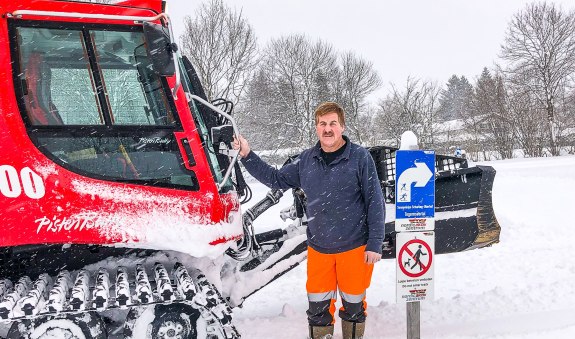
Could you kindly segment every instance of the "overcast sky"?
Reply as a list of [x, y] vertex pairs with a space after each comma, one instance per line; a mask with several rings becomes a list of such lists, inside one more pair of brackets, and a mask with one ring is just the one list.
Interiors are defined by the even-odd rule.
[[[336, 0], [224, 0], [227, 5], [242, 11], [256, 33], [259, 45], [263, 47], [270, 39], [294, 33], [302, 33], [312, 38], [319, 38], [332, 44], [339, 51], [351, 50], [372, 63], [387, 87], [391, 82], [403, 86], [408, 76], [436, 81], [443, 86], [452, 74], [464, 75], [473, 82], [485, 66], [492, 67], [497, 59], [504, 38], [508, 23], [513, 15], [526, 6], [531, 1], [517, 0], [365, 0], [356, 2]], [[168, 1], [168, 10], [174, 22], [176, 35], [183, 31], [183, 18], [194, 13], [200, 1], [178, 1]], [[554, 0], [565, 10], [575, 10], [575, 0]], [[386, 86], [379, 92], [385, 92]]]

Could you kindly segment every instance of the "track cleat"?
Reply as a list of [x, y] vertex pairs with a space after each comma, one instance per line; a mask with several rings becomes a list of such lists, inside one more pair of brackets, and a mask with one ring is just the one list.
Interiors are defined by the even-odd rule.
[[117, 303], [119, 307], [126, 307], [132, 305], [131, 301], [130, 292], [128, 273], [125, 267], [118, 267], [117, 271], [115, 291], [116, 296], [115, 298]]
[[172, 301], [176, 299], [174, 293], [167, 271], [163, 265], [157, 262], [154, 267], [156, 286], [156, 292], [161, 298], [163, 302], [168, 302]]
[[69, 294], [70, 286], [72, 285], [71, 276], [67, 270], [62, 270], [56, 278], [56, 281], [49, 293], [48, 301], [46, 307], [48, 311], [54, 313], [58, 313], [64, 310], [65, 303], [67, 299]]
[[7, 319], [13, 316], [13, 312], [14, 308], [19, 300], [28, 292], [28, 288], [31, 283], [31, 279], [27, 276], [23, 276], [25, 277], [20, 278], [18, 282], [14, 286], [13, 290], [5, 296], [0, 304], [0, 319]]
[[86, 309], [90, 293], [89, 292], [89, 275], [88, 271], [83, 269], [78, 274], [75, 281], [74, 286], [72, 290], [71, 297], [70, 306], [72, 310], [84, 310]]
[[152, 288], [151, 287], [148, 276], [143, 265], [139, 264], [136, 267], [136, 296], [141, 304], [146, 304], [154, 301], [153, 298]]
[[0, 299], [1, 301], [4, 297], [4, 295], [11, 291], [13, 287], [13, 285], [11, 281], [7, 279], [2, 279], [4, 280], [0, 280]]
[[109, 306], [110, 293], [109, 290], [110, 283], [109, 282], [109, 274], [107, 270], [103, 268], [100, 268], [97, 275], [96, 280], [96, 284], [93, 291], [93, 296], [92, 298], [94, 306], [97, 310], [106, 310]]
[[44, 300], [45, 296], [48, 286], [52, 281], [51, 277], [48, 274], [44, 273], [39, 276], [39, 277], [34, 283], [32, 287], [25, 296], [18, 302], [20, 306], [21, 311], [27, 316], [34, 315], [39, 312], [38, 306], [39, 302]]
[[193, 281], [186, 269], [185, 266], [178, 262], [177, 262], [174, 267], [173, 271], [173, 275], [176, 282], [178, 292], [185, 300], [192, 301], [196, 293], [196, 289]]

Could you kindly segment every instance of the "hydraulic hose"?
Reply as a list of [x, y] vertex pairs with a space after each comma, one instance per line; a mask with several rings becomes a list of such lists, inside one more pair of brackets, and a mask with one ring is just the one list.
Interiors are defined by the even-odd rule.
[[271, 207], [277, 204], [283, 195], [284, 190], [274, 190], [269, 191], [264, 199], [261, 200], [245, 212], [243, 216], [243, 224], [244, 236], [238, 244], [237, 249], [229, 249], [225, 252], [233, 258], [237, 260], [244, 260], [250, 256], [255, 248], [259, 248], [259, 245], [256, 239], [253, 228], [253, 221]]

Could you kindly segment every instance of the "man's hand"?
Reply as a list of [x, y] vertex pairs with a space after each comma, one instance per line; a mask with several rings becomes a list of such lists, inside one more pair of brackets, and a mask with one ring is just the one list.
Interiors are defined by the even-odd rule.
[[232, 145], [234, 150], [239, 150], [239, 155], [243, 158], [244, 158], [251, 152], [248, 141], [240, 135], [239, 136], [239, 141], [238, 138], [234, 137], [233, 145]]
[[365, 251], [364, 257], [365, 263], [370, 264], [374, 264], [379, 261], [381, 260], [382, 255], [378, 253], [370, 251]]

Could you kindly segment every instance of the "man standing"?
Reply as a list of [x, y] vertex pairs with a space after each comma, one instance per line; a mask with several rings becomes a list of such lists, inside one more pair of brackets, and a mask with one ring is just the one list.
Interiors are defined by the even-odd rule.
[[234, 149], [239, 149], [243, 164], [250, 174], [267, 186], [274, 189], [302, 188], [307, 195], [308, 243], [307, 281], [306, 287], [309, 301], [308, 317], [310, 338], [331, 338], [333, 334], [336, 294], [338, 288], [343, 302], [338, 315], [342, 320], [343, 339], [362, 338], [365, 326], [367, 304], [365, 300], [366, 290], [369, 286], [374, 264], [380, 260], [383, 240], [385, 232], [385, 210], [384, 201], [374, 162], [367, 150], [351, 142], [343, 133], [345, 126], [344, 110], [337, 103], [327, 102], [320, 105], [315, 112], [316, 131], [319, 141], [315, 146], [302, 152], [299, 158], [278, 170], [268, 165], [252, 152], [247, 141], [241, 136], [234, 143]]

